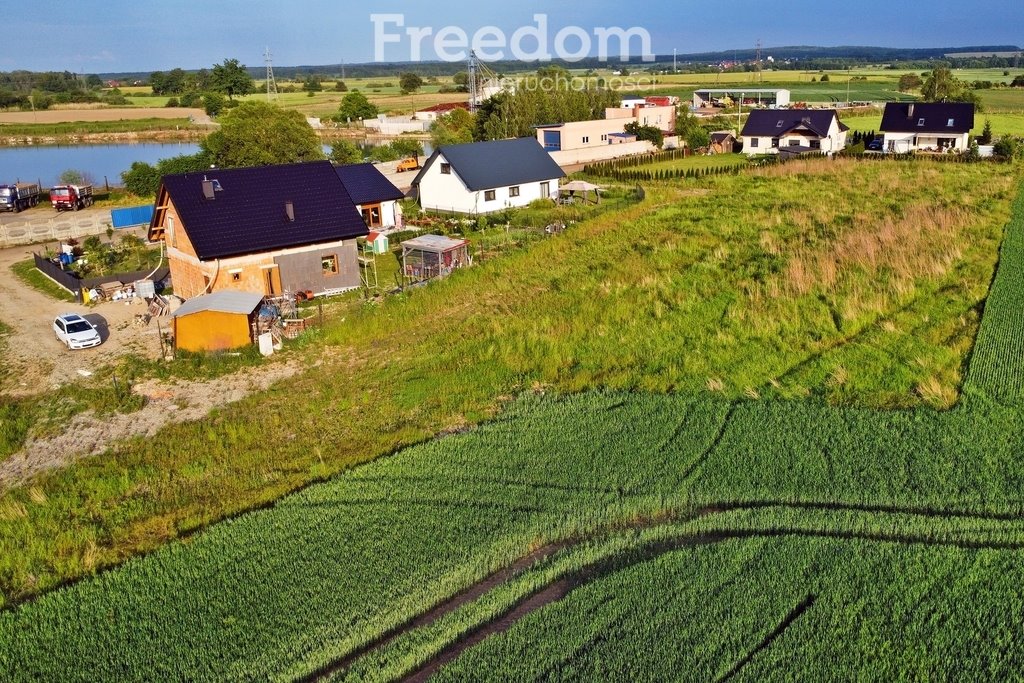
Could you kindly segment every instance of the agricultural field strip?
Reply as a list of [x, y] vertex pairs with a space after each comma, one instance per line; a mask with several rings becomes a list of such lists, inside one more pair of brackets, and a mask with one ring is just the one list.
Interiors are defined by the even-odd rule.
[[[595, 501], [579, 500], [574, 502], [578, 505], [577, 512], [581, 515], [581, 519], [573, 523], [580, 528], [585, 528], [591, 524], [597, 519], [622, 518], [621, 511], [615, 510], [616, 504], [608, 505], [608, 503], [614, 503], [614, 498], [610, 493], [606, 493], [612, 500], [608, 501], [604, 500]], [[388, 494], [394, 494], [394, 489], [381, 491], [383, 497], [374, 498], [373, 496], [368, 497], [358, 496], [354, 496], [349, 502], [354, 505], [364, 506], [369, 503], [379, 502], [388, 499]], [[603, 474], [611, 475], [610, 481], [620, 480], [618, 486], [607, 487], [599, 486], [590, 488], [603, 488], [607, 491], [613, 490], [617, 491], [622, 485], [621, 478], [625, 472], [612, 467], [610, 471], [606, 470]], [[580, 433], [579, 416], [577, 412], [570, 410], [572, 419], [570, 423], [567, 423], [561, 426], [568, 434]], [[451, 500], [450, 498], [439, 499], [436, 496], [413, 499], [413, 502], [424, 503], [428, 503], [434, 507], [447, 505], [446, 501]], [[423, 454], [428, 453], [439, 456], [443, 459], [448, 447], [450, 444], [449, 440], [445, 440], [444, 445], [440, 451], [434, 451], [432, 448], [424, 447], [419, 451], [419, 457], [423, 457]], [[523, 505], [522, 501], [517, 500], [515, 503], [506, 502], [503, 506], [498, 506], [508, 510], [516, 506], [522, 506], [525, 514], [533, 514], [529, 511], [537, 506], [529, 503]], [[669, 438], [678, 440], [679, 434], [678, 435], [679, 418], [669, 421], [671, 432], [665, 435]], [[715, 438], [715, 432], [718, 428], [719, 422], [712, 422], [713, 430], [707, 430], [706, 438], [702, 439], [700, 443], [705, 443]], [[656, 510], [658, 505], [658, 497], [652, 499], [637, 507], [641, 511], [645, 508], [652, 508]], [[556, 517], [564, 517], [567, 508], [559, 497], [559, 504], [554, 509]], [[603, 503], [607, 506], [604, 511], [588, 509], [590, 504], [595, 502]], [[726, 410], [728, 405], [723, 402], [717, 405], [711, 407], [711, 412]], [[696, 447], [690, 457], [697, 456], [705, 451], [706, 447]], [[650, 434], [644, 432], [640, 441], [649, 443]], [[641, 409], [642, 405], [632, 406], [627, 405], [626, 407], [630, 412]], [[582, 431], [587, 434], [589, 438], [594, 438], [593, 427], [589, 430]], [[565, 519], [560, 519], [556, 527], [562, 526], [564, 531]], [[493, 559], [483, 563], [484, 566], [495, 564]], [[50, 596], [46, 596], [37, 602], [45, 603]], [[33, 605], [24, 607], [26, 609], [34, 609], [38, 603], [34, 603]], [[506, 556], [513, 559], [519, 555], [510, 554]], [[412, 471], [416, 471], [423, 463], [421, 465], [412, 467]], [[462, 497], [468, 501], [474, 497], [471, 495], [467, 498]], [[478, 572], [482, 575], [486, 575], [486, 572]], [[476, 459], [471, 458], [466, 464]], [[517, 497], [522, 497], [522, 494], [517, 493]], [[77, 588], [72, 588], [67, 591], [73, 591]], [[533, 491], [534, 498], [538, 494]], [[667, 492], [663, 492], [662, 496], [667, 495]], [[617, 420], [624, 416], [617, 416]], [[359, 472], [366, 472], [365, 468]], [[684, 416], [684, 419], [693, 419]], [[690, 458], [685, 458], [688, 463]], [[630, 488], [636, 489], [636, 485]], [[599, 494], [597, 498], [603, 498]], [[499, 560], [498, 566], [502, 565]], [[472, 539], [461, 539], [468, 541]], [[638, 435], [633, 435], [635, 439]], [[517, 443], [517, 448], [521, 445]], [[84, 585], [90, 583], [86, 581]], [[644, 489], [641, 485], [640, 490]], [[548, 532], [552, 531], [549, 527]], [[404, 457], [408, 459], [409, 455]], [[535, 531], [541, 530], [535, 528]], [[572, 529], [567, 532], [571, 533]], [[595, 473], [588, 473], [592, 475]]]
[[[711, 519], [690, 523], [687, 538], [694, 532], [708, 534], [762, 535], [767, 534], [817, 534], [859, 537], [907, 542], [928, 542], [963, 544], [973, 547], [1012, 543], [1012, 536], [1019, 533], [1016, 522], [1020, 519], [1013, 513], [975, 513], [963, 510], [912, 509], [908, 511], [878, 507], [844, 513], [846, 521], [833, 528], [819, 520], [795, 520], [801, 524], [782, 525], [777, 514], [770, 515], [768, 525], [757, 517], [739, 518], [727, 524]], [[390, 492], [386, 499], [398, 507], [440, 506], [447, 507], [456, 501], [445, 497], [448, 502], [435, 498], [405, 497], [394, 494], [408, 490], [408, 481], [400, 477], [393, 478], [360, 477], [354, 472], [356, 490], [343, 498], [343, 503], [361, 506]], [[489, 490], [495, 497], [509, 485], [513, 488], [511, 499], [518, 500], [530, 487], [530, 483], [516, 480], [454, 477], [434, 480], [421, 478], [420, 483], [423, 488], [434, 490], [464, 486], [469, 483], [478, 488], [473, 494], [452, 498], [465, 498], [467, 506], [480, 511], [476, 504], [488, 498], [486, 494]], [[727, 505], [718, 506], [716, 516], [731, 514], [734, 518], [742, 507], [747, 512], [779, 507], [786, 508], [792, 504], [772, 502], [753, 502], [748, 504], [735, 504], [736, 510], [726, 510]], [[968, 520], [976, 526], [970, 528], [954, 525], [950, 528], [935, 528], [934, 519], [946, 515], [955, 520]], [[561, 518], [568, 510], [562, 498], [573, 486], [552, 487], [558, 494], [553, 512]], [[602, 498], [612, 492], [610, 488], [582, 486], [585, 496]], [[871, 518], [880, 515], [896, 515], [891, 526], [902, 531], [888, 532], [887, 525]], [[529, 505], [505, 503], [507, 512], [513, 508], [534, 509]], [[831, 508], [833, 504], [804, 503], [807, 508], [816, 507]], [[669, 502], [663, 498], [654, 509], [664, 511]], [[686, 509], [685, 497], [676, 503], [682, 512]], [[669, 440], [676, 439], [677, 426], [673, 424]], [[917, 534], [907, 534], [908, 524], [919, 530]], [[798, 511], [807, 517], [807, 509], [798, 507]], [[634, 523], [627, 517], [621, 523]], [[1014, 522], [1013, 526], [1006, 525], [1007, 519]], [[482, 509], [490, 509], [492, 504], [488, 503]], [[636, 508], [642, 510], [653, 502]]]
[[[871, 542], [1012, 550], [1023, 550], [1024, 515], [998, 515], [951, 512], [843, 508], [832, 504], [752, 502], [699, 510], [691, 514], [667, 514], [658, 519], [630, 521], [627, 529], [601, 531], [587, 538], [578, 538], [543, 548], [530, 568], [503, 576], [505, 580], [469, 605], [452, 603], [452, 608], [435, 613], [436, 618], [414, 625], [423, 632], [405, 628], [366, 648], [359, 658], [327, 672], [326, 680], [364, 680], [366, 676], [396, 679], [426, 668], [437, 660], [459, 652], [481, 632], [493, 633], [489, 626], [500, 620], [504, 631], [512, 625], [506, 618], [512, 611], [520, 619], [598, 578], [669, 552], [696, 545], [760, 538], [803, 537], [834, 539], [858, 539]], [[968, 519], [978, 523], [976, 529], [957, 529], [950, 519]], [[516, 610], [535, 596], [556, 587], [547, 600], [532, 602], [527, 610]], [[921, 519], [943, 517], [938, 527]], [[817, 512], [835, 512], [837, 520]]]
[[991, 286], [991, 293], [987, 300], [967, 380], [967, 389], [977, 389], [994, 398], [1019, 406], [1024, 402], [1024, 372], [1020, 369], [1024, 355], [1024, 193], [1020, 193], [1015, 203], [1013, 221], [1001, 246], [999, 264]]

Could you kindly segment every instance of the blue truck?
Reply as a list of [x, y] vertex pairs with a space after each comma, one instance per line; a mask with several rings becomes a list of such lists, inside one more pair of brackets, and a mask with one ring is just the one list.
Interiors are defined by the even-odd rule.
[[0, 211], [4, 211], [19, 212], [27, 208], [36, 206], [39, 200], [40, 190], [40, 185], [33, 183], [16, 183], [7, 185], [0, 185]]

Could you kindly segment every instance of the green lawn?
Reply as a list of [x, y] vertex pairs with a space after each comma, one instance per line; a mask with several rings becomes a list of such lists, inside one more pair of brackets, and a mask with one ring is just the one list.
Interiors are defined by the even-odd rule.
[[664, 170], [680, 170], [737, 167], [748, 166], [748, 156], [740, 154], [720, 154], [704, 156], [694, 156], [657, 162], [637, 167], [633, 170], [659, 171]]

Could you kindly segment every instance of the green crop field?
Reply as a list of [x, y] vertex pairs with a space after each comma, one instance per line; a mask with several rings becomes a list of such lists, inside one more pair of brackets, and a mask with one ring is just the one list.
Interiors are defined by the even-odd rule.
[[[556, 678], [598, 680], [854, 678], [1013, 678], [1024, 654], [1019, 630], [1024, 468], [1022, 275], [1024, 271], [1024, 207], [1019, 166], [814, 159], [719, 176], [648, 184], [646, 200], [594, 214], [560, 235], [478, 265], [431, 286], [355, 311], [323, 334], [330, 350], [311, 371], [194, 423], [176, 425], [0, 495], [0, 584], [10, 605], [0, 613], [0, 678], [7, 680], [237, 680], [270, 679], [394, 680], [439, 666], [441, 680]], [[269, 506], [203, 529], [210, 521], [264, 504]]]

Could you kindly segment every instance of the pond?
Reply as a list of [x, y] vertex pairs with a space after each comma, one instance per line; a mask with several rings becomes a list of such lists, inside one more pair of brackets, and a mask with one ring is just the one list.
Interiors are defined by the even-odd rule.
[[[16, 182], [38, 182], [45, 188], [59, 183], [60, 175], [68, 170], [77, 170], [96, 186], [103, 186], [106, 181], [113, 185], [121, 185], [120, 174], [129, 169], [133, 162], [140, 161], [154, 164], [161, 159], [199, 152], [199, 144], [192, 142], [175, 142], [171, 143], [142, 143], [59, 145], [42, 145], [11, 147], [0, 147], [0, 184]], [[325, 144], [324, 153], [330, 153], [331, 144]], [[431, 152], [429, 143], [423, 143], [427, 154]], [[368, 153], [373, 145], [360, 145]]]
[[118, 186], [121, 182], [120, 173], [129, 169], [133, 162], [140, 161], [154, 164], [160, 159], [199, 152], [199, 144], [190, 142], [167, 143], [102, 144], [65, 146], [57, 145], [39, 145], [19, 147], [0, 147], [0, 183], [21, 182], [38, 182], [44, 187], [49, 187], [58, 183], [62, 172], [72, 169], [81, 172], [88, 180], [101, 187], [105, 181]]

